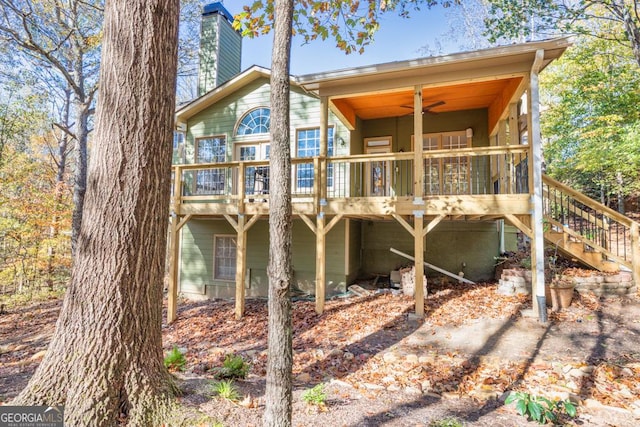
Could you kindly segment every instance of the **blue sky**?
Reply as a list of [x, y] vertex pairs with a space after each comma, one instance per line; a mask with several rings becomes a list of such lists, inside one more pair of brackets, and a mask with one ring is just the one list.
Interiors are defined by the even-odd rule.
[[[326, 42], [316, 41], [310, 44], [301, 46], [302, 39], [294, 38], [292, 46], [291, 73], [297, 75], [393, 61], [417, 58], [424, 55], [420, 53], [420, 48], [428, 44], [433, 48], [435, 38], [443, 39], [443, 35], [449, 29], [445, 9], [438, 7], [411, 13], [410, 19], [404, 19], [392, 14], [383, 17], [379, 31], [376, 33], [374, 43], [366, 47], [364, 55], [354, 54], [346, 55], [336, 47], [334, 42], [327, 40]], [[243, 47], [242, 70], [253, 65], [270, 66], [272, 34], [254, 39], [244, 38]], [[242, 5], [247, 3], [247, 0], [234, 0], [223, 3], [233, 16], [242, 10]], [[444, 46], [445, 50], [450, 52], [454, 50], [451, 45]]]

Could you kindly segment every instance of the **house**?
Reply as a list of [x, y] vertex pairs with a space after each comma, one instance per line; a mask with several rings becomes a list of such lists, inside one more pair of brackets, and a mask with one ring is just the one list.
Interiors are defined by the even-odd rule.
[[[347, 285], [363, 274], [386, 274], [408, 261], [390, 251], [391, 247], [416, 256], [416, 313], [423, 314], [422, 275], [425, 261], [477, 281], [492, 278], [496, 256], [515, 245], [515, 231], [523, 232], [531, 241], [534, 304], [544, 304], [544, 242], [546, 237], [561, 249], [599, 269], [631, 268], [638, 283], [640, 263], [637, 224], [542, 174], [538, 74], [569, 47], [569, 40], [565, 38], [291, 77], [293, 260], [295, 280], [299, 288], [316, 296], [316, 310], [322, 313], [325, 297], [345, 291]], [[199, 98], [177, 109], [173, 182], [169, 321], [175, 318], [177, 292], [194, 297], [236, 297], [236, 316], [242, 316], [245, 297], [267, 296], [269, 193], [269, 69], [255, 66], [240, 71], [241, 37], [231, 27], [232, 18], [219, 2], [204, 7]]]

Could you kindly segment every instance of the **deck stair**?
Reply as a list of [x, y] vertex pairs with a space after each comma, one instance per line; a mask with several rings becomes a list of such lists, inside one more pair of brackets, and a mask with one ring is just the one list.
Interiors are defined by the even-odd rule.
[[620, 270], [635, 271], [640, 269], [640, 244], [638, 223], [577, 191], [545, 175], [543, 181], [544, 236], [547, 243], [555, 246], [560, 251], [584, 264], [604, 272], [615, 272]]

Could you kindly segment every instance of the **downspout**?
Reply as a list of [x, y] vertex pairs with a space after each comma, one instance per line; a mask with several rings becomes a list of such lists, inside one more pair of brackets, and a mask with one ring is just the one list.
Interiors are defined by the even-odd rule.
[[539, 101], [539, 72], [542, 66], [545, 51], [541, 49], [536, 51], [535, 58], [531, 69], [529, 98], [530, 102], [531, 125], [530, 134], [532, 149], [533, 165], [532, 169], [533, 175], [533, 232], [535, 243], [535, 288], [539, 320], [542, 324], [547, 322], [544, 268], [544, 241], [543, 218], [542, 169], [542, 158]]

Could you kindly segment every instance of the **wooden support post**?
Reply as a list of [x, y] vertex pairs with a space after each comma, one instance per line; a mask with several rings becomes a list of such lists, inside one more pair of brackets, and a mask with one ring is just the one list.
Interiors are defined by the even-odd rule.
[[171, 217], [170, 228], [170, 239], [169, 274], [168, 295], [167, 318], [167, 324], [172, 323], [177, 317], [178, 278], [178, 265], [179, 247], [178, 240], [179, 236], [178, 223], [179, 218], [175, 215]]
[[425, 238], [423, 235], [423, 214], [416, 212], [414, 219], [414, 233], [415, 273], [415, 288], [414, 292], [415, 304], [415, 315], [421, 318], [424, 317], [424, 254], [424, 242]]
[[179, 214], [182, 195], [182, 170], [180, 166], [174, 166], [173, 196], [172, 203], [172, 212], [170, 220], [169, 255], [169, 273], [168, 296], [167, 319], [167, 324], [172, 323], [177, 318], [178, 277], [179, 247], [179, 231], [181, 227]]
[[320, 145], [319, 156], [321, 161], [320, 166], [319, 182], [320, 184], [320, 200], [326, 200], [327, 196], [327, 172], [328, 142], [328, 98], [325, 96], [320, 96]]
[[243, 214], [245, 211], [245, 201], [246, 185], [245, 174], [246, 168], [244, 162], [240, 162], [238, 168], [238, 173], [237, 180], [238, 184], [237, 187], [238, 191], [237, 195], [238, 199], [238, 213]]
[[528, 106], [529, 124], [528, 128], [531, 151], [530, 165], [532, 188], [529, 189], [533, 197], [533, 214], [531, 220], [533, 236], [531, 250], [533, 297], [534, 314], [537, 309], [540, 322], [546, 323], [547, 319], [545, 295], [544, 254], [544, 248], [542, 176], [542, 155], [540, 125], [539, 96], [539, 81], [538, 74], [544, 58], [544, 50], [537, 50], [530, 77], [530, 84], [528, 100]]
[[318, 214], [316, 222], [316, 280], [315, 291], [316, 311], [319, 315], [323, 313], [325, 301], [325, 291], [326, 283], [325, 258], [326, 256], [325, 251], [326, 245], [325, 220], [324, 215], [322, 212]]
[[235, 282], [236, 286], [235, 301], [235, 314], [237, 320], [241, 319], [244, 313], [245, 303], [245, 290], [246, 268], [246, 239], [245, 216], [239, 213], [237, 221], [236, 262], [236, 273]]
[[638, 295], [640, 295], [640, 225], [636, 222], [632, 222], [630, 231], [631, 235], [632, 263], [632, 270], [634, 283], [638, 290]]
[[423, 152], [423, 136], [422, 91], [422, 85], [416, 85], [414, 89], [414, 171], [414, 204], [423, 204], [423, 177], [424, 173]]
[[[508, 153], [499, 157], [500, 159], [498, 166], [499, 185], [498, 194], [509, 194], [508, 173], [508, 167], [512, 162], [513, 154]], [[501, 120], [499, 124], [498, 137], [498, 145], [503, 146], [508, 145], [507, 136], [507, 120]]]

